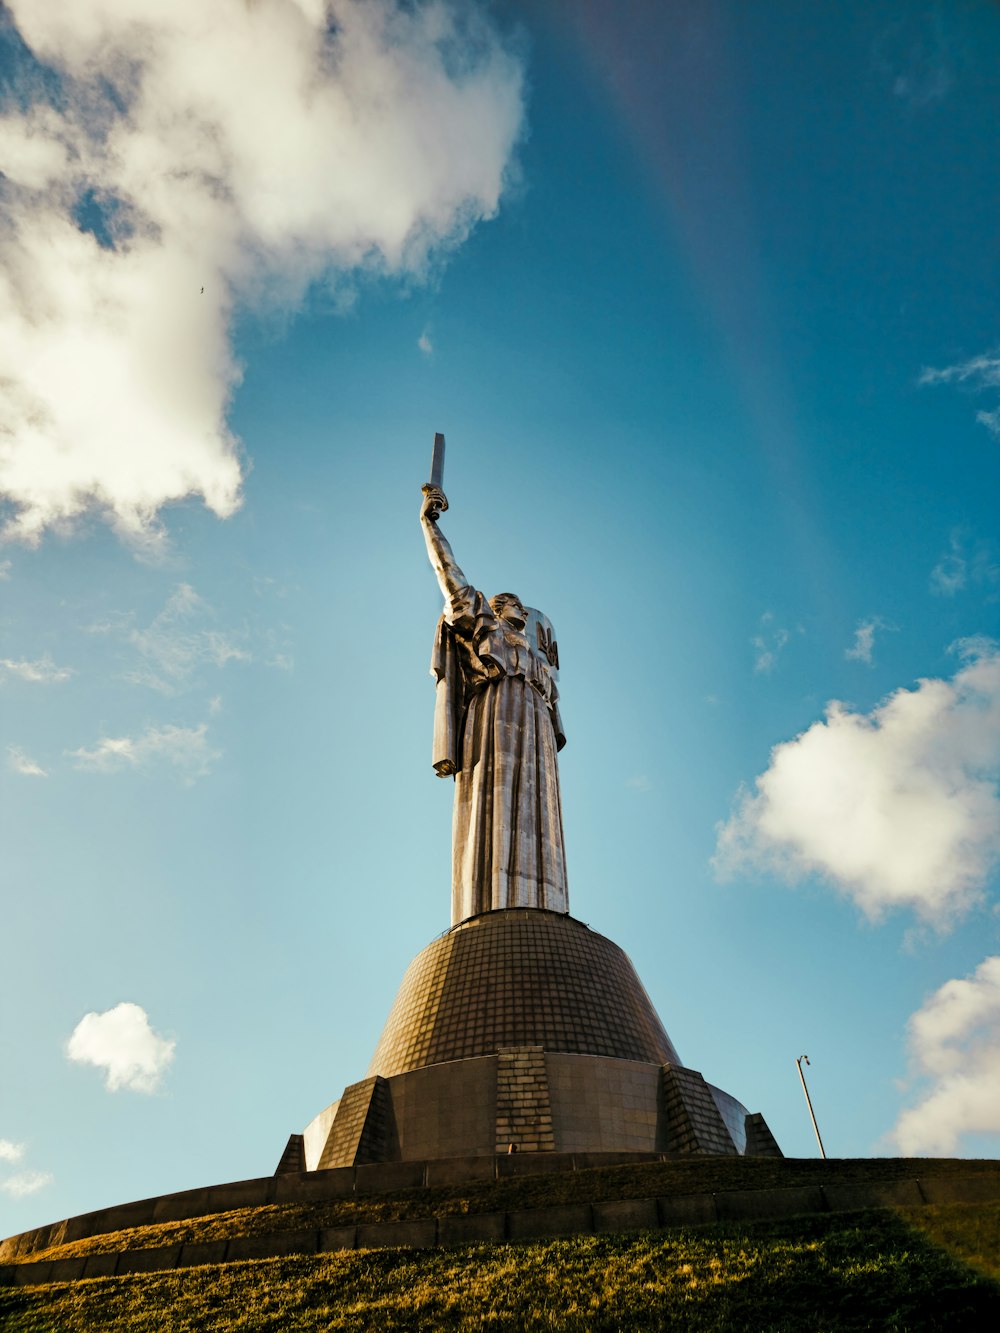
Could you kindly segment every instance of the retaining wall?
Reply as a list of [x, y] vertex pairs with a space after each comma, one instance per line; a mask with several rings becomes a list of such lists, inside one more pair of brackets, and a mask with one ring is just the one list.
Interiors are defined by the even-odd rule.
[[1000, 1171], [989, 1175], [945, 1177], [877, 1183], [816, 1185], [558, 1205], [541, 1208], [379, 1223], [360, 1223], [329, 1228], [279, 1232], [264, 1236], [244, 1237], [42, 1261], [0, 1264], [0, 1284], [19, 1286], [185, 1268], [202, 1265], [369, 1248], [420, 1248], [488, 1242], [523, 1241], [547, 1237], [789, 1217], [817, 1212], [843, 1212], [942, 1203], [980, 1203], [1000, 1199]]

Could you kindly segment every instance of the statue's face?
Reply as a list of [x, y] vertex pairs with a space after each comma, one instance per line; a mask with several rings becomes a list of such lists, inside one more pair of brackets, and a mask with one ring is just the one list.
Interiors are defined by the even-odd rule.
[[508, 601], [502, 605], [500, 612], [500, 618], [518, 629], [522, 629], [526, 626], [527, 616], [526, 610], [519, 602]]

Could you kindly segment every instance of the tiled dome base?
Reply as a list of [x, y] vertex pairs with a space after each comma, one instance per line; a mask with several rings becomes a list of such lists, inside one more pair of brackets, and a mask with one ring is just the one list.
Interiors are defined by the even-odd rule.
[[510, 909], [482, 914], [454, 927], [423, 950], [409, 966], [367, 1073], [387, 1077], [431, 1064], [496, 1054], [497, 1049], [540, 1046], [547, 1051], [604, 1056], [647, 1063], [680, 1065], [680, 1060], [627, 956], [616, 944], [569, 916], [538, 909]]

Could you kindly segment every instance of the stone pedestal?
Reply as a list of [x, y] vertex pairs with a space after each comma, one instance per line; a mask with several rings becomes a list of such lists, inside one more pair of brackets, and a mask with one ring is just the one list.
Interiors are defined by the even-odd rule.
[[278, 1173], [377, 1162], [493, 1155], [502, 1152], [721, 1154], [781, 1155], [762, 1118], [682, 1064], [627, 956], [613, 943], [567, 915], [538, 909], [512, 909], [481, 914], [451, 929], [423, 950], [408, 968], [365, 1079], [350, 1086], [285, 1147]]

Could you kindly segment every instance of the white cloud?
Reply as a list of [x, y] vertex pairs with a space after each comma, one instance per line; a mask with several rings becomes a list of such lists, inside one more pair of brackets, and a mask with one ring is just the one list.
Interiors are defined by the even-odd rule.
[[63, 683], [73, 675], [73, 668], [57, 667], [47, 655], [34, 661], [24, 660], [0, 659], [0, 682], [8, 675], [30, 683]]
[[34, 1193], [52, 1183], [53, 1177], [51, 1173], [34, 1170], [26, 1170], [15, 1174], [0, 1181], [0, 1190], [15, 1198], [20, 1198]]
[[651, 782], [647, 775], [641, 774], [626, 779], [625, 784], [626, 788], [633, 791], [644, 793], [651, 789]]
[[[973, 357], [964, 362], [940, 369], [926, 368], [920, 374], [918, 383], [922, 385], [953, 384], [965, 385], [976, 391], [1000, 389], [1000, 349]], [[977, 422], [985, 426], [995, 435], [1000, 435], [1000, 408], [989, 411], [981, 410], [976, 415]]]
[[792, 880], [820, 873], [851, 897], [869, 917], [876, 918], [888, 907], [908, 906], [940, 926], [976, 901], [1000, 851], [1000, 647], [982, 639], [956, 645], [966, 662], [952, 679], [922, 679], [914, 690], [899, 689], [869, 714], [853, 713], [836, 700], [828, 705], [826, 717], [794, 739], [773, 748], [768, 770], [756, 779], [754, 791], [742, 791], [734, 815], [719, 827], [715, 866], [723, 876], [745, 867], [777, 872]]
[[166, 1070], [174, 1058], [175, 1040], [161, 1037], [151, 1029], [146, 1011], [134, 1003], [123, 1002], [102, 1013], [90, 1012], [81, 1019], [67, 1042], [66, 1053], [70, 1060], [95, 1066], [104, 1071], [107, 1088], [112, 1092], [124, 1088], [150, 1094], [157, 1089]]
[[162, 727], [149, 727], [140, 736], [132, 737], [104, 738], [90, 750], [83, 748], [68, 752], [81, 770], [107, 774], [128, 770], [142, 770], [166, 765], [174, 770], [175, 775], [187, 785], [208, 774], [214, 761], [221, 757], [221, 752], [212, 749], [207, 742], [207, 724], [203, 723], [197, 727], [187, 728], [168, 724]]
[[417, 346], [422, 353], [427, 356], [431, 356], [434, 350], [433, 343], [428, 329], [425, 328], [421, 333], [417, 341]]
[[12, 561], [8, 559], [0, 561], [0, 581], [5, 581], [9, 580], [12, 567]]
[[875, 633], [879, 630], [889, 628], [881, 618], [876, 616], [860, 622], [854, 632], [854, 644], [845, 650], [844, 655], [846, 659], [859, 661], [869, 665], [873, 665], [873, 654]]
[[231, 348], [230, 327], [240, 307], [296, 309], [310, 288], [323, 287], [335, 300], [360, 273], [412, 280], [496, 212], [524, 120], [523, 63], [474, 0], [254, 0], [7, 0], [7, 9], [34, 58], [59, 76], [56, 83], [25, 58], [13, 70], [15, 92], [0, 120], [0, 152], [5, 178], [0, 214], [0, 357], [6, 381], [0, 420], [0, 491], [11, 503], [7, 534], [33, 543], [47, 530], [94, 509], [134, 542], [156, 546], [159, 508], [185, 496], [198, 496], [219, 516], [231, 515], [241, 502], [242, 460], [224, 417], [242, 373]]
[[11, 1163], [15, 1163], [20, 1161], [24, 1154], [24, 1145], [5, 1139], [0, 1139], [0, 1161]]
[[937, 990], [911, 1018], [908, 1025], [910, 1051], [916, 1075], [931, 1082], [916, 1105], [902, 1111], [892, 1134], [903, 1155], [955, 1155], [963, 1133], [1000, 1134], [1000, 956], [986, 958], [971, 977], [950, 980]]
[[7, 748], [9, 766], [15, 772], [25, 776], [42, 777], [48, 777], [47, 772], [18, 746], [11, 744]]
[[750, 640], [755, 652], [754, 671], [759, 674], [769, 674], [774, 668], [781, 652], [788, 642], [790, 637], [789, 631], [774, 624], [774, 613], [766, 612], [761, 616], [759, 632]]

